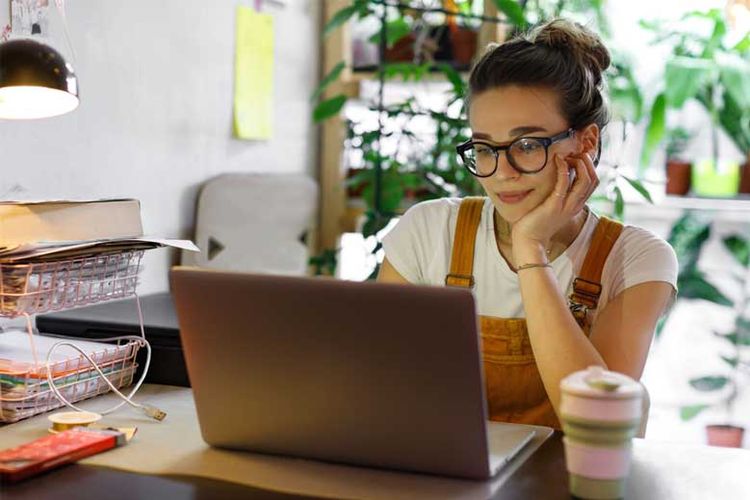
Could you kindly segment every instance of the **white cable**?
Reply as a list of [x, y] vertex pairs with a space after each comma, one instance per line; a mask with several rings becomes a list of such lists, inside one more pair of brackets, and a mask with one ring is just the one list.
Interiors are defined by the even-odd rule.
[[61, 17], [63, 26], [65, 39], [67, 43], [68, 47], [71, 52], [71, 57], [74, 62], [77, 60], [75, 51], [72, 43], [70, 37], [65, 8], [65, 0], [55, 0], [55, 4], [59, 15]]
[[166, 413], [153, 406], [134, 402], [132, 398], [142, 385], [147, 375], [151, 360], [151, 347], [145, 336], [141, 306], [139, 297], [135, 294], [141, 332], [141, 336], [131, 335], [100, 339], [96, 341], [107, 342], [121, 340], [136, 340], [141, 346], [146, 348], [146, 359], [141, 377], [127, 396], [118, 390], [107, 377], [94, 360], [84, 351], [73, 343], [66, 341], [57, 342], [48, 351], [46, 362], [48, 384], [50, 389], [63, 404], [76, 411], [86, 411], [69, 402], [59, 391], [54, 383], [51, 367], [51, 358], [54, 350], [61, 346], [67, 346], [77, 351], [87, 360], [114, 393], [118, 395], [123, 401], [108, 409], [97, 413], [104, 415], [114, 412], [126, 403], [143, 411], [149, 416], [160, 421], [165, 418]]

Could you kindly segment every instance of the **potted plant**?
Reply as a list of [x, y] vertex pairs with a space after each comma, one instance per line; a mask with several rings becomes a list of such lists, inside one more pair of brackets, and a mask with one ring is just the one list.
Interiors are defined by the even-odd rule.
[[[745, 156], [750, 152], [750, 86], [750, 35], [731, 46], [727, 35], [729, 31], [721, 9], [714, 9], [704, 12], [689, 12], [674, 27], [661, 22], [640, 22], [643, 27], [656, 33], [656, 43], [672, 43], [672, 52], [665, 66], [664, 89], [653, 100], [640, 163], [646, 165], [653, 151], [665, 136], [666, 113], [668, 109], [681, 109], [688, 100], [696, 100], [705, 108], [710, 117], [712, 129], [712, 158], [699, 162], [693, 174], [693, 189], [700, 194], [725, 196], [737, 194], [739, 179], [739, 166], [733, 162], [719, 162], [718, 129], [723, 130]], [[697, 21], [702, 22], [709, 28], [706, 34], [696, 33], [692, 23]]]
[[[743, 270], [743, 276], [738, 277], [742, 284], [742, 292], [734, 304], [735, 312], [735, 321], [731, 332], [715, 332], [715, 335], [724, 340], [729, 350], [720, 353], [721, 360], [727, 365], [727, 372], [715, 373], [692, 379], [688, 382], [695, 389], [702, 392], [710, 392], [723, 391], [723, 395], [718, 402], [723, 407], [726, 418], [724, 423], [706, 425], [707, 444], [719, 446], [741, 447], [744, 435], [744, 427], [733, 423], [733, 409], [741, 387], [740, 379], [750, 373], [750, 362], [743, 358], [743, 353], [750, 345], [750, 284], [750, 240], [739, 235], [732, 235], [723, 239], [724, 246]], [[681, 408], [681, 416], [683, 420], [691, 419], [711, 405], [701, 404]]]
[[481, 21], [471, 16], [475, 14], [481, 14], [482, 1], [473, 0], [443, 0], [443, 4], [446, 10], [451, 11], [457, 11], [463, 14], [461, 17], [447, 16], [446, 24], [448, 25], [451, 42], [452, 54], [452, 59], [456, 66], [460, 68], [469, 68], [477, 51], [478, 31], [481, 25]]
[[682, 127], [676, 127], [667, 131], [666, 157], [666, 193], [681, 196], [687, 194], [691, 186], [691, 177], [692, 163], [686, 160], [684, 156], [684, 152], [691, 137], [690, 133]]

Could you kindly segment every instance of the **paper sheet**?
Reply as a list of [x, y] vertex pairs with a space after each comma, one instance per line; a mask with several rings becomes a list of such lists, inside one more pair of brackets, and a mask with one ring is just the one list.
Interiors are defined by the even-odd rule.
[[92, 240], [48, 242], [42, 242], [26, 244], [5, 248], [0, 246], [0, 262], [4, 263], [35, 262], [67, 258], [79, 258], [117, 251], [123, 251], [169, 247], [196, 252], [201, 251], [194, 243], [188, 240], [180, 240], [146, 236], [131, 238], [116, 238]]
[[250, 7], [237, 6], [236, 17], [235, 91], [234, 100], [234, 135], [242, 139], [270, 139], [272, 135], [273, 81], [273, 69], [274, 33], [272, 16], [258, 13]]

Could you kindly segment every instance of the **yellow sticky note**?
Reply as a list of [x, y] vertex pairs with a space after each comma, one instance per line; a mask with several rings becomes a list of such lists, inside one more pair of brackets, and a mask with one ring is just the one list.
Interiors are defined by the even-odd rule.
[[273, 16], [258, 13], [250, 7], [238, 6], [236, 14], [236, 35], [234, 117], [234, 135], [242, 139], [270, 139], [272, 135], [273, 83]]

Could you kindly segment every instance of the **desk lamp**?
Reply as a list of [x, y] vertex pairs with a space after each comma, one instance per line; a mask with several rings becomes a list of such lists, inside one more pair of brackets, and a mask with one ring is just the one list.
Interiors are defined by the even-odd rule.
[[71, 65], [67, 63], [60, 53], [48, 45], [29, 39], [19, 39], [0, 43], [0, 119], [29, 119], [49, 117], [65, 114], [75, 109], [79, 103], [77, 78]]

